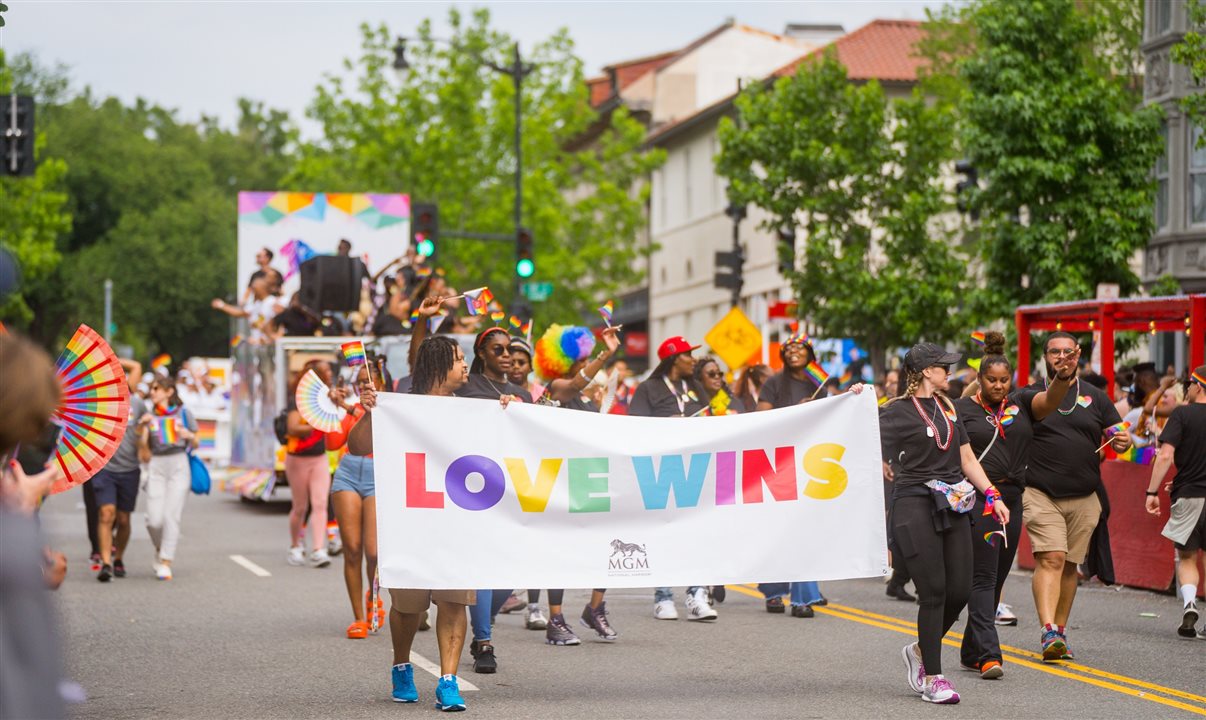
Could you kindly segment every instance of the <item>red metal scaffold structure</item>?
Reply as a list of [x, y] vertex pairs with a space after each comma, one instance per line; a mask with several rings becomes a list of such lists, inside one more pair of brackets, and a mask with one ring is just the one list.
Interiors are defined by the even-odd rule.
[[1107, 380], [1107, 393], [1115, 400], [1114, 333], [1120, 331], [1161, 332], [1187, 332], [1189, 339], [1189, 369], [1206, 363], [1206, 294], [1189, 295], [1131, 299], [1089, 300], [1017, 307], [1015, 318], [1018, 340], [1018, 358], [1019, 386], [1030, 384], [1030, 353], [1032, 332], [1061, 330], [1074, 333], [1100, 332], [1101, 373]]

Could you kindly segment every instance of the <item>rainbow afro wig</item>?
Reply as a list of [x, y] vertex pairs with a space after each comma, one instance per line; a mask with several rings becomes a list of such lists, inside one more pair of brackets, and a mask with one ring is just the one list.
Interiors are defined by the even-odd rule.
[[589, 328], [578, 326], [562, 326], [554, 324], [548, 328], [544, 334], [536, 343], [533, 364], [537, 375], [546, 382], [563, 377], [568, 374], [573, 364], [589, 356], [595, 345], [595, 337]]

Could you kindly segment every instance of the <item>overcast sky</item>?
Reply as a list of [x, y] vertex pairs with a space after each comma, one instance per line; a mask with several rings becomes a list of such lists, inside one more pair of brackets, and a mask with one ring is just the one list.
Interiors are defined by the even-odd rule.
[[[924, 19], [925, 8], [942, 6], [941, 0], [801, 0], [794, 2], [664, 2], [609, 0], [605, 2], [352, 2], [291, 0], [129, 1], [7, 0], [6, 27], [0, 30], [0, 45], [8, 52], [34, 51], [44, 63], [66, 62], [77, 90], [88, 84], [97, 94], [114, 95], [128, 102], [140, 96], [180, 111], [182, 119], [194, 120], [203, 112], [231, 123], [237, 114], [235, 98], [246, 96], [286, 110], [299, 122], [323, 73], [337, 71], [343, 58], [357, 54], [360, 22], [385, 22], [394, 34], [407, 34], [424, 18], [433, 18], [438, 34], [445, 34], [447, 9], [454, 5], [465, 11], [484, 5], [491, 9], [494, 25], [529, 47], [561, 27], [568, 27], [589, 74], [611, 63], [681, 47], [730, 18], [764, 30], [781, 33], [787, 23], [838, 23], [849, 32], [876, 18]], [[310, 133], [315, 125], [302, 122]]]

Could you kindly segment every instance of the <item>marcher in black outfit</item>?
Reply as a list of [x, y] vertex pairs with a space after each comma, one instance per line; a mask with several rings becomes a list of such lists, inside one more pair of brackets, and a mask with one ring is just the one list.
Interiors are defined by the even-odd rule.
[[805, 372], [805, 368], [811, 363], [816, 361], [816, 355], [807, 335], [802, 332], [797, 332], [786, 339], [780, 349], [780, 355], [783, 362], [783, 370], [769, 378], [762, 387], [757, 405], [759, 411], [792, 406], [814, 399], [828, 397], [828, 392], [822, 389], [818, 392], [819, 383]]
[[1058, 408], [1075, 377], [1078, 355], [1065, 357], [1056, 361], [1059, 373], [1046, 392], [1026, 387], [1011, 392], [1013, 367], [1004, 354], [1005, 337], [1000, 332], [987, 332], [985, 338], [985, 352], [978, 374], [979, 392], [955, 402], [959, 418], [968, 436], [973, 451], [1010, 511], [1010, 521], [1005, 527], [1006, 537], [990, 536], [991, 543], [985, 540], [985, 534], [1002, 529], [994, 517], [983, 515], [984, 500], [980, 495], [970, 515], [972, 525], [973, 573], [971, 593], [968, 603], [968, 620], [961, 649], [961, 662], [964, 667], [973, 668], [986, 680], [1003, 676], [1003, 659], [996, 628], [995, 617], [1002, 590], [1015, 556], [1023, 520], [1022, 497], [1035, 424]]
[[906, 564], [921, 597], [918, 615], [918, 641], [903, 648], [910, 688], [928, 702], [951, 704], [959, 702], [959, 695], [943, 675], [941, 665], [941, 641], [965, 605], [970, 594], [972, 563], [971, 526], [967, 514], [975, 500], [976, 489], [994, 498], [993, 513], [1003, 525], [1009, 522], [1009, 510], [989, 481], [971, 449], [967, 435], [954, 406], [944, 393], [948, 385], [949, 366], [961, 357], [929, 342], [916, 345], [906, 355], [907, 384], [905, 394], [880, 410], [881, 443], [885, 461], [891, 465], [895, 480], [890, 525], [899, 560]]

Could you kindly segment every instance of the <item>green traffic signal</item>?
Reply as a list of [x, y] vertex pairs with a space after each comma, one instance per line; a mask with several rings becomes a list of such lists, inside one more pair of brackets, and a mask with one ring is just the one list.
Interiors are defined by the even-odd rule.
[[529, 278], [534, 274], [535, 268], [534, 262], [528, 258], [522, 258], [516, 262], [516, 274], [522, 278]]
[[416, 248], [418, 254], [424, 257], [431, 257], [433, 254], [435, 249], [434, 244], [429, 238], [424, 238], [417, 243]]

